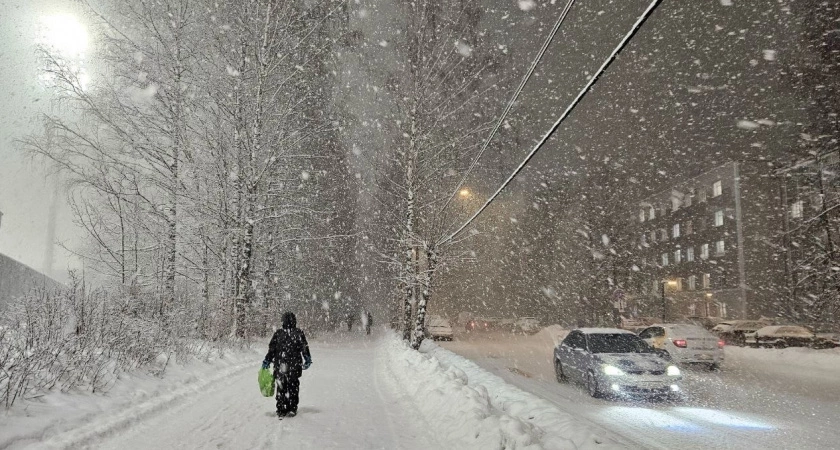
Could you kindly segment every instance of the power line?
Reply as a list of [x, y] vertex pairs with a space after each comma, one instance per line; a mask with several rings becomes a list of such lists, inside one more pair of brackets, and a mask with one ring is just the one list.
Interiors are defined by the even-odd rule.
[[594, 75], [548, 131], [507, 179], [484, 204], [481, 208], [474, 213], [470, 218], [453, 233], [437, 242], [436, 246], [450, 241], [458, 235], [486, 209], [520, 172], [560, 126], [591, 88], [596, 83], [622, 50], [636, 34], [645, 22], [660, 4], [662, 0], [652, 0], [649, 6], [637, 20], [631, 29], [620, 42]]
[[440, 210], [441, 213], [446, 209], [453, 199], [458, 193], [466, 179], [476, 165], [500, 127], [507, 115], [533, 73], [569, 12], [575, 1], [576, 0], [568, 0], [566, 5], [547, 38], [520, 83], [517, 89], [500, 117], [478, 153], [450, 196]]

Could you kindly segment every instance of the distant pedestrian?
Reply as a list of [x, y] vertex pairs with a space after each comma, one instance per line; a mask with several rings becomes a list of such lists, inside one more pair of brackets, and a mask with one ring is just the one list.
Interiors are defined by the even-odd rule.
[[307, 369], [313, 364], [307, 340], [303, 331], [297, 328], [295, 315], [290, 312], [285, 312], [282, 318], [282, 327], [275, 332], [270, 342], [268, 351], [263, 362], [263, 368], [268, 368], [271, 363], [274, 367], [273, 371], [276, 385], [276, 400], [277, 414], [279, 418], [296, 416], [299, 402], [300, 379], [303, 370]]
[[365, 319], [366, 317], [365, 326], [365, 330], [367, 335], [370, 335], [371, 331], [372, 323], [372, 314], [369, 312], [365, 312]]

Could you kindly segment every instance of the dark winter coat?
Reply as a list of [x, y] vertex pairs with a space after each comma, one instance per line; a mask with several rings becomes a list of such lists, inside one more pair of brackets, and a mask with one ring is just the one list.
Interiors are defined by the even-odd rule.
[[302, 375], [302, 362], [305, 360], [310, 361], [311, 357], [308, 345], [304, 332], [296, 327], [296, 318], [293, 313], [288, 312], [283, 315], [282, 322], [282, 328], [277, 330], [270, 341], [269, 349], [264, 361], [273, 363], [275, 377], [281, 375], [299, 377]]

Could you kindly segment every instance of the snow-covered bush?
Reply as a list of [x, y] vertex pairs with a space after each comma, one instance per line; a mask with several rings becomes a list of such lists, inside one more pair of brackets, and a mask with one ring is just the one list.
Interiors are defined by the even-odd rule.
[[153, 306], [158, 301], [152, 296], [128, 296], [104, 292], [86, 292], [78, 286], [59, 292], [35, 291], [12, 301], [0, 320], [0, 400], [7, 409], [18, 400], [36, 398], [53, 389], [65, 391], [82, 388], [97, 392], [106, 391], [115, 380], [118, 373], [143, 367], [160, 374], [164, 371], [172, 355], [177, 354], [182, 362], [193, 356], [206, 357], [214, 350], [227, 345], [227, 341], [221, 338], [209, 343], [206, 339], [206, 330], [196, 325], [197, 321], [185, 319], [193, 312], [180, 308], [178, 316], [161, 316]]

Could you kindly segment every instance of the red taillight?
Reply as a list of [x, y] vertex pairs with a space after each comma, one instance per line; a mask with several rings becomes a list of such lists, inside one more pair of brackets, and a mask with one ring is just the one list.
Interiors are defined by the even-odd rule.
[[680, 340], [674, 340], [673, 343], [676, 347], [682, 348], [686, 348], [687, 347], [687, 343], [686, 340]]
[[719, 349], [723, 349], [725, 344], [725, 341], [723, 340], [718, 340], [718, 347]]

